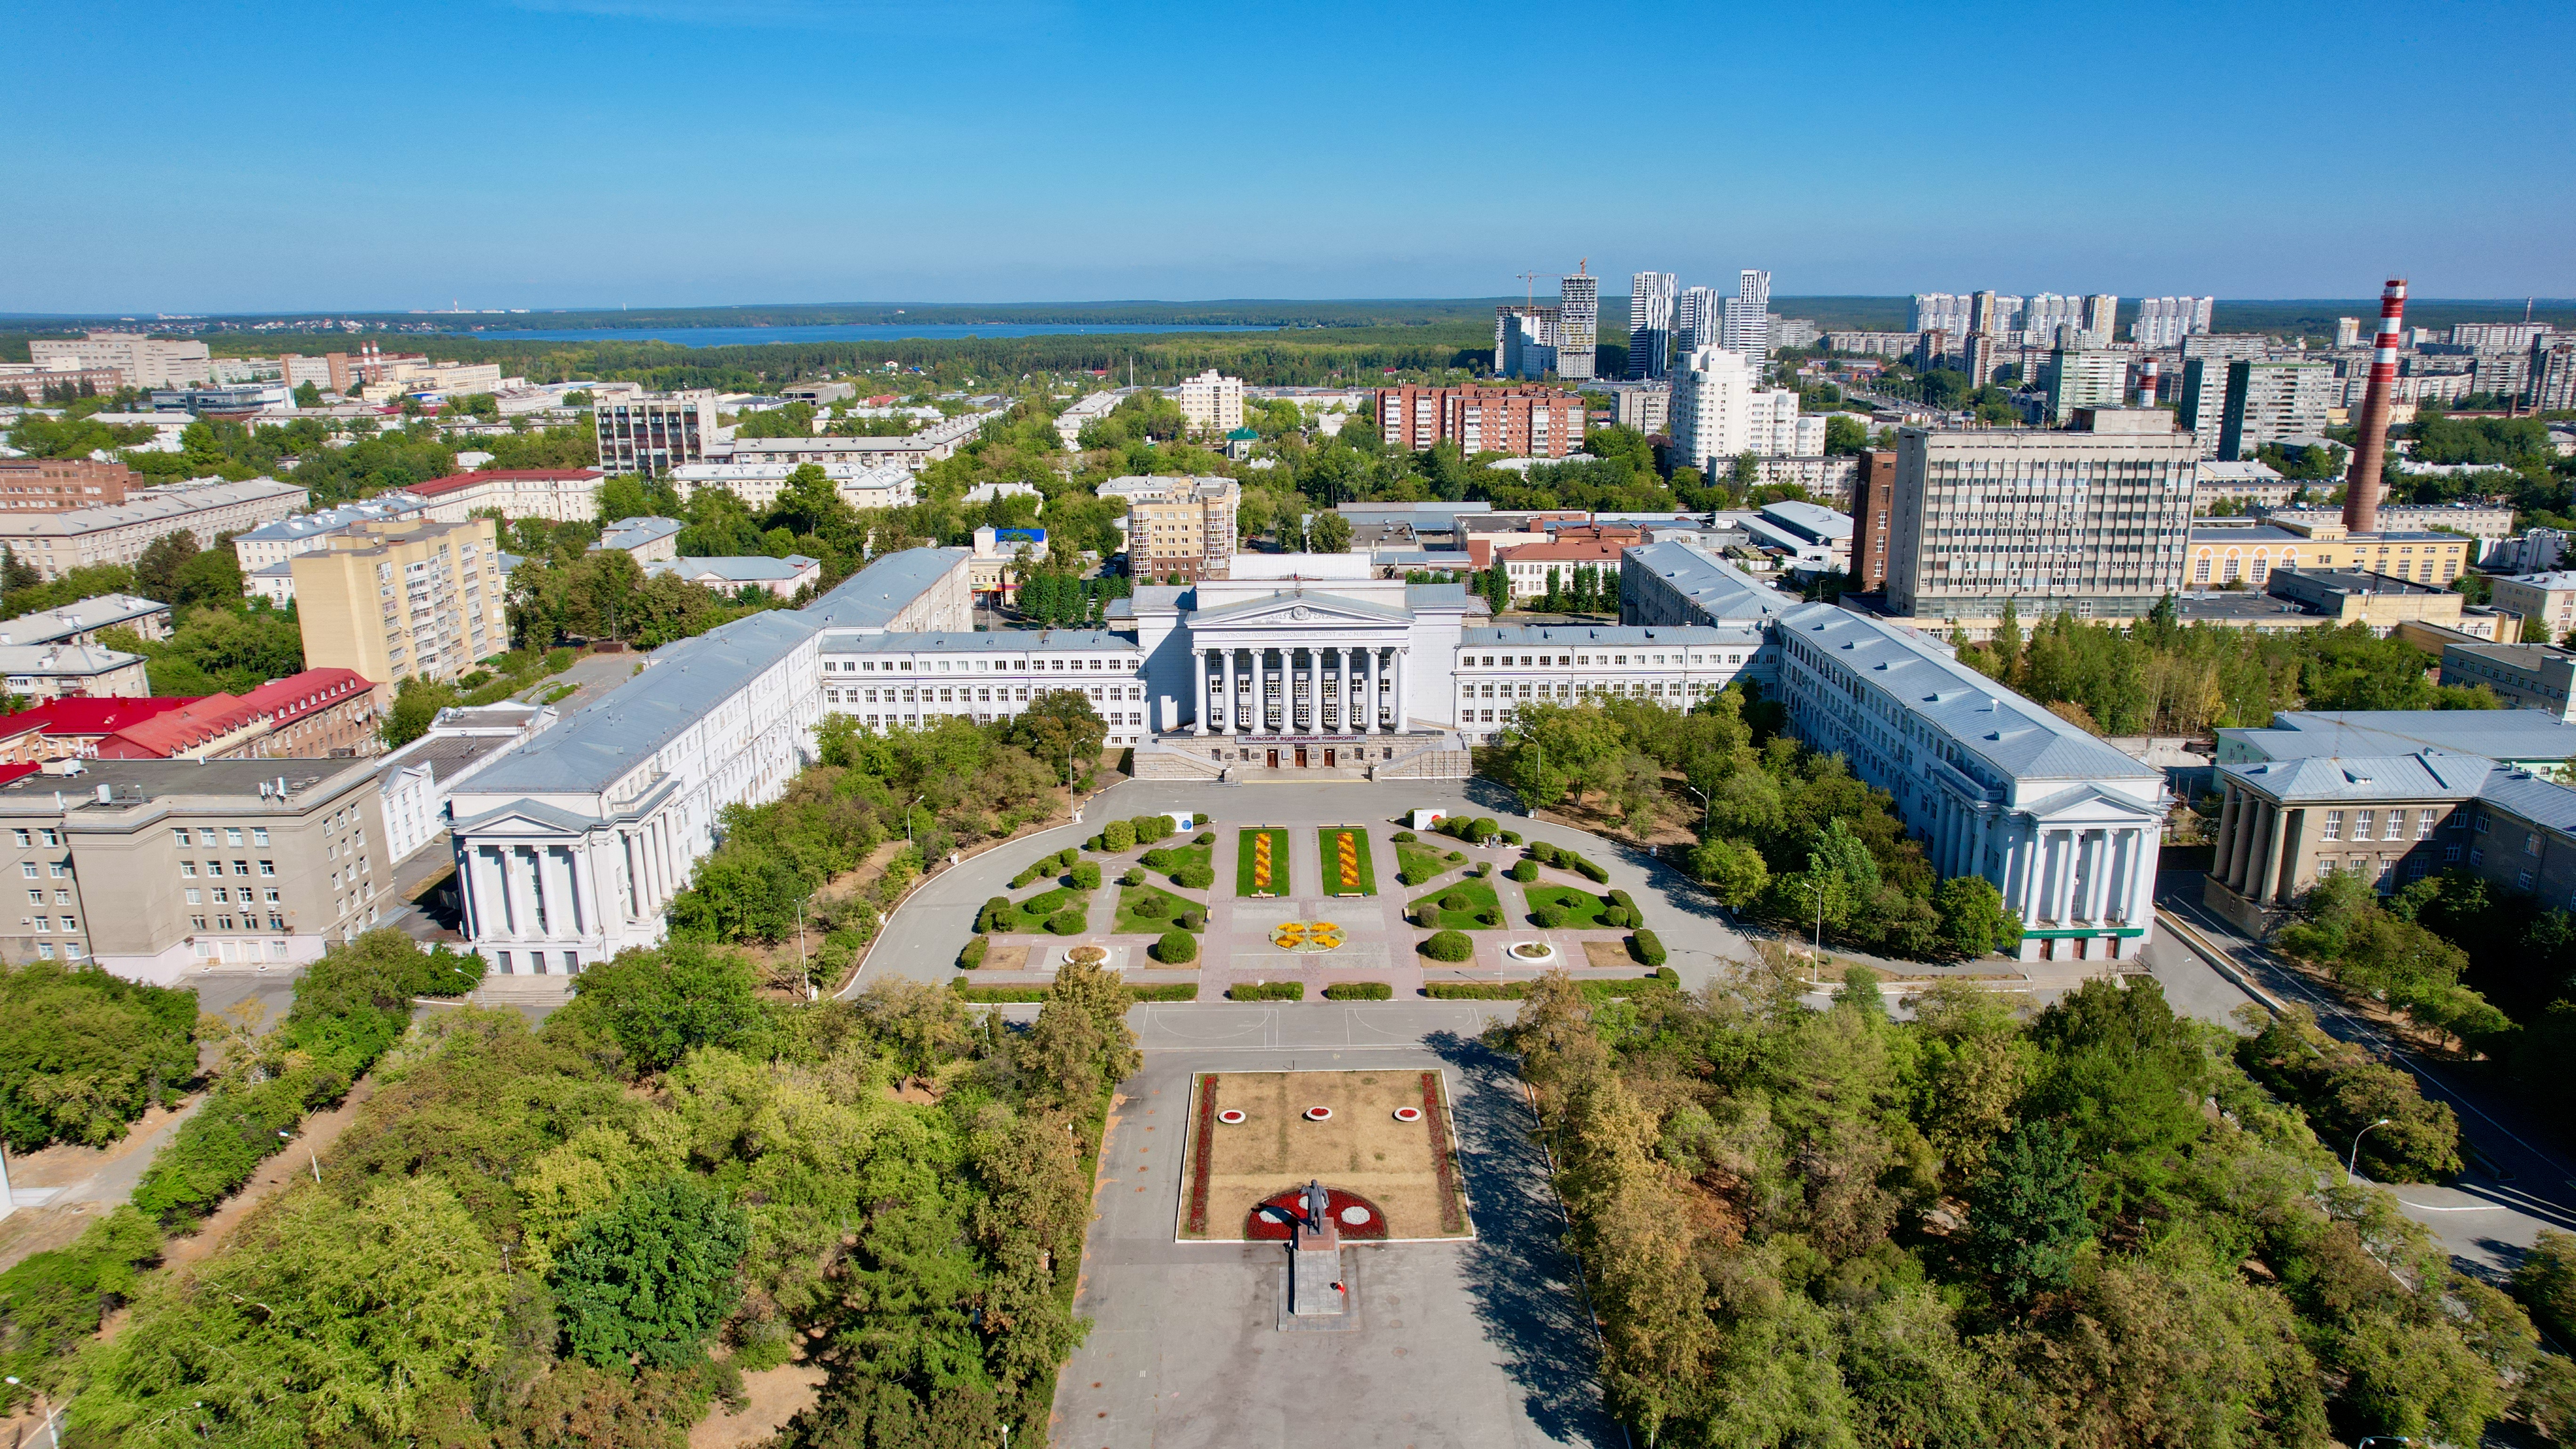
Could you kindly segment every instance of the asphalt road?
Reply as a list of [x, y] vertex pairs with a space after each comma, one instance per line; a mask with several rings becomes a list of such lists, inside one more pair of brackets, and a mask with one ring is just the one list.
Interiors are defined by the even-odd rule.
[[[2309, 1007], [2322, 1028], [2339, 1039], [2362, 1045], [2413, 1074], [2426, 1097], [2449, 1103], [2457, 1114], [2469, 1169], [2448, 1185], [2394, 1184], [2389, 1187], [2408, 1216], [2423, 1225], [2461, 1270], [2495, 1278], [2510, 1271], [2544, 1228], [2576, 1232], [2576, 1171], [2553, 1142], [2553, 1133], [2517, 1104], [2447, 1065], [2408, 1053], [2378, 1028], [2241, 936], [2200, 903], [2201, 873], [2170, 871], [2159, 882], [2159, 906], [2189, 922], [2256, 984], [2279, 999]], [[2348, 1160], [2353, 1144], [2339, 1141], [2328, 1145]]]

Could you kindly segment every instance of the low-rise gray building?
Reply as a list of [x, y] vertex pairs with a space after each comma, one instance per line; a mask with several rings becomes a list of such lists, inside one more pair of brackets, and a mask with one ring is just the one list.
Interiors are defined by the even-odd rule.
[[170, 634], [171, 610], [167, 604], [126, 594], [97, 595], [59, 608], [31, 612], [0, 623], [0, 645], [33, 646], [52, 644], [97, 645], [99, 630], [124, 627], [148, 642], [163, 639]]
[[2439, 680], [2442, 685], [2464, 687], [2487, 686], [2515, 710], [2543, 711], [2562, 721], [2576, 720], [2576, 652], [2547, 644], [2447, 644], [2442, 651]]
[[1777, 617], [1798, 602], [1738, 568], [1675, 540], [1635, 546], [1622, 551], [1620, 574], [1620, 616], [1623, 624], [1646, 626], [1711, 626], [1753, 623]]

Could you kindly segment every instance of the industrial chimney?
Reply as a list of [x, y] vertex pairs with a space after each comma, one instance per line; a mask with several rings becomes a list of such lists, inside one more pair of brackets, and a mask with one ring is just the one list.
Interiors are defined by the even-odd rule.
[[2156, 406], [2159, 381], [2159, 359], [2151, 355], [2142, 361], [2137, 405], [2143, 409]]
[[2383, 292], [2381, 316], [2353, 458], [2347, 473], [2343, 518], [2348, 533], [2375, 533], [2385, 444], [2396, 371], [2407, 285], [2404, 279], [2388, 279]]

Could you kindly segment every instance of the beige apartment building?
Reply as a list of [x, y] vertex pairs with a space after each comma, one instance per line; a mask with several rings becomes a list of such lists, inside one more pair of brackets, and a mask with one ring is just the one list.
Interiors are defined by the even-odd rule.
[[2576, 625], [2576, 572], [2561, 571], [2492, 578], [2492, 606], [2527, 620], [2540, 619], [2551, 641], [2563, 640]]
[[493, 520], [474, 518], [452, 524], [423, 519], [366, 522], [329, 537], [326, 548], [296, 556], [291, 563], [307, 669], [348, 668], [374, 683], [391, 683], [405, 678], [450, 679], [508, 647], [505, 601]]
[[1158, 581], [1177, 576], [1185, 581], [1225, 576], [1235, 548], [1240, 489], [1234, 480], [1222, 477], [1127, 477], [1112, 480], [1098, 489], [1101, 498], [1122, 498], [1128, 503], [1127, 529], [1130, 576]]
[[34, 774], [0, 785], [0, 893], [20, 914], [13, 922], [0, 910], [0, 959], [90, 961], [129, 979], [168, 985], [218, 966], [284, 968], [312, 961], [331, 941], [348, 939], [376, 921], [392, 883], [373, 760], [268, 759], [228, 761], [80, 760], [78, 775]]
[[218, 534], [245, 532], [295, 515], [308, 501], [307, 489], [260, 477], [248, 481], [134, 490], [121, 503], [22, 516], [0, 515], [0, 544], [50, 581], [73, 568], [95, 564], [133, 564], [151, 543], [175, 531], [190, 532], [202, 550], [213, 547]]
[[140, 333], [92, 330], [81, 340], [31, 340], [30, 361], [40, 367], [73, 368], [116, 368], [122, 375], [126, 386], [144, 389], [185, 386], [213, 380], [214, 371], [206, 342], [191, 339], [149, 336]]
[[1241, 379], [1223, 376], [1212, 367], [1201, 374], [1185, 379], [1167, 392], [1196, 432], [1222, 434], [1244, 426], [1244, 384]]

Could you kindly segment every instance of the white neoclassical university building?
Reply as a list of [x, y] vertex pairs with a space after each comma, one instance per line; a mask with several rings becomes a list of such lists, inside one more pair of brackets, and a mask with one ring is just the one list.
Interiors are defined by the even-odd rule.
[[[1792, 652], [1867, 647], [1870, 665], [1903, 666], [1904, 688], [1965, 673], [1941, 648], [1891, 625], [1746, 589], [1739, 608], [1697, 605], [1696, 623], [1496, 627], [1465, 588], [1376, 577], [1365, 555], [1238, 555], [1229, 578], [1144, 588], [1112, 607], [1104, 630], [975, 631], [965, 549], [916, 549], [881, 558], [804, 610], [763, 612], [655, 652], [647, 668], [602, 698], [503, 755], [456, 791], [451, 812], [468, 941], [503, 974], [563, 974], [664, 937], [664, 910], [715, 843], [724, 806], [772, 801], [814, 756], [816, 727], [832, 713], [874, 729], [1006, 720], [1051, 691], [1083, 693], [1143, 778], [1373, 780], [1465, 777], [1471, 746], [1490, 742], [1522, 703], [1625, 696], [1686, 707], [1740, 679], [1782, 689], [1810, 742], [1849, 753], [1865, 778], [1889, 788], [1946, 871], [1977, 869], [1981, 851], [2017, 863], [1987, 869], [2034, 926], [2031, 949], [2058, 953], [2057, 940], [2102, 938], [2127, 956], [2145, 924], [2143, 882], [2152, 880], [2154, 776], [2035, 707], [1987, 684], [2014, 731], [2051, 747], [1999, 750], [1985, 772], [1882, 751], [1851, 707], [1828, 696], [1827, 665], [1791, 669]], [[1974, 710], [1888, 696], [1886, 708], [1918, 715], [1921, 737], [1974, 730]]]

